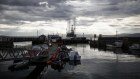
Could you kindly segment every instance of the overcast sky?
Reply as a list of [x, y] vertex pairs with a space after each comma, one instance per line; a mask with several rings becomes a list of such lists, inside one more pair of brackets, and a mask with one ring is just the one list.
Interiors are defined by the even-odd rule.
[[54, 33], [54, 34], [58, 33], [62, 34], [66, 34], [66, 29], [68, 25], [68, 21], [71, 19], [76, 18], [76, 33], [78, 34], [82, 33], [89, 34], [104, 34], [108, 35], [110, 34], [112, 35], [116, 33], [116, 30], [118, 30], [118, 33], [139, 33], [140, 31], [140, 0], [0, 0], [0, 35], [37, 35], [37, 29], [40, 35], [41, 34], [50, 34]]

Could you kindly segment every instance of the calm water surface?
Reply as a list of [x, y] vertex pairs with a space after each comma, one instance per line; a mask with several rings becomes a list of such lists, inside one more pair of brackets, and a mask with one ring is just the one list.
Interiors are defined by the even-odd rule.
[[81, 56], [82, 56], [81, 65], [75, 66], [71, 66], [67, 64], [65, 68], [61, 73], [53, 70], [54, 69], [48, 68], [48, 70], [42, 77], [42, 79], [136, 79], [140, 78], [140, 59], [137, 55], [133, 55], [129, 52], [126, 52], [129, 54], [127, 54], [120, 49], [117, 49], [113, 51], [99, 51], [98, 49], [90, 48], [90, 46], [86, 44], [80, 44], [76, 45], [69, 45], [68, 48], [72, 48], [74, 50], [78, 51]]
[[[133, 55], [133, 53], [138, 54], [139, 52], [140, 51], [132, 52], [124, 52], [120, 49], [116, 49], [112, 51], [104, 51], [92, 48], [87, 44], [80, 44], [76, 45], [68, 45], [67, 47], [72, 49], [78, 51], [81, 56], [81, 64], [76, 66], [69, 65], [68, 63], [66, 64], [65, 69], [60, 72], [57, 71], [52, 69], [51, 68], [49, 65], [48, 69], [46, 66], [44, 69], [39, 75], [38, 79], [140, 79], [140, 60], [139, 55]], [[34, 67], [30, 67], [30, 69], [28, 70], [13, 72], [8, 71], [7, 66], [13, 63], [10, 61], [6, 62], [0, 62], [0, 78], [10, 79], [10, 77], [13, 77], [13, 79], [26, 79], [26, 78], [34, 69]]]

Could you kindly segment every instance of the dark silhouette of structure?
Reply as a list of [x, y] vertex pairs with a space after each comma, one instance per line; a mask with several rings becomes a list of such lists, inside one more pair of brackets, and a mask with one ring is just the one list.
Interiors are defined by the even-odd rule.
[[67, 34], [66, 36], [69, 37], [76, 37], [75, 31], [76, 27], [76, 22], [74, 17], [73, 21], [73, 24], [71, 26], [72, 21], [71, 23], [71, 19], [68, 23]]

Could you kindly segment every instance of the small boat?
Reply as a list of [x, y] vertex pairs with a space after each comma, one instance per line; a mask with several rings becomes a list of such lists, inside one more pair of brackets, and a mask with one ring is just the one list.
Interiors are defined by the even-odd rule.
[[41, 47], [43, 50], [47, 50], [48, 49], [48, 45], [46, 44], [42, 44]]
[[81, 60], [81, 56], [79, 55], [77, 51], [73, 51], [73, 50], [69, 52], [69, 60], [71, 61], [76, 60], [80, 61]]
[[129, 47], [129, 49], [134, 50], [140, 50], [140, 45], [138, 44], [133, 44], [133, 45]]
[[32, 50], [40, 50], [41, 51], [42, 50], [41, 46], [37, 45], [34, 45], [32, 48]]

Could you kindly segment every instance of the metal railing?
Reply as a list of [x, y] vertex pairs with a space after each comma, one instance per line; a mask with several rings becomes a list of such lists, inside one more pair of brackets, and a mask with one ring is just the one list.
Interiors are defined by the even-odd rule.
[[23, 59], [24, 60], [29, 59], [27, 60], [35, 58], [36, 57], [47, 57], [48, 55], [48, 51], [46, 50], [43, 51], [39, 50], [29, 50], [25, 48], [0, 48], [0, 61], [12, 60], [19, 59]]

